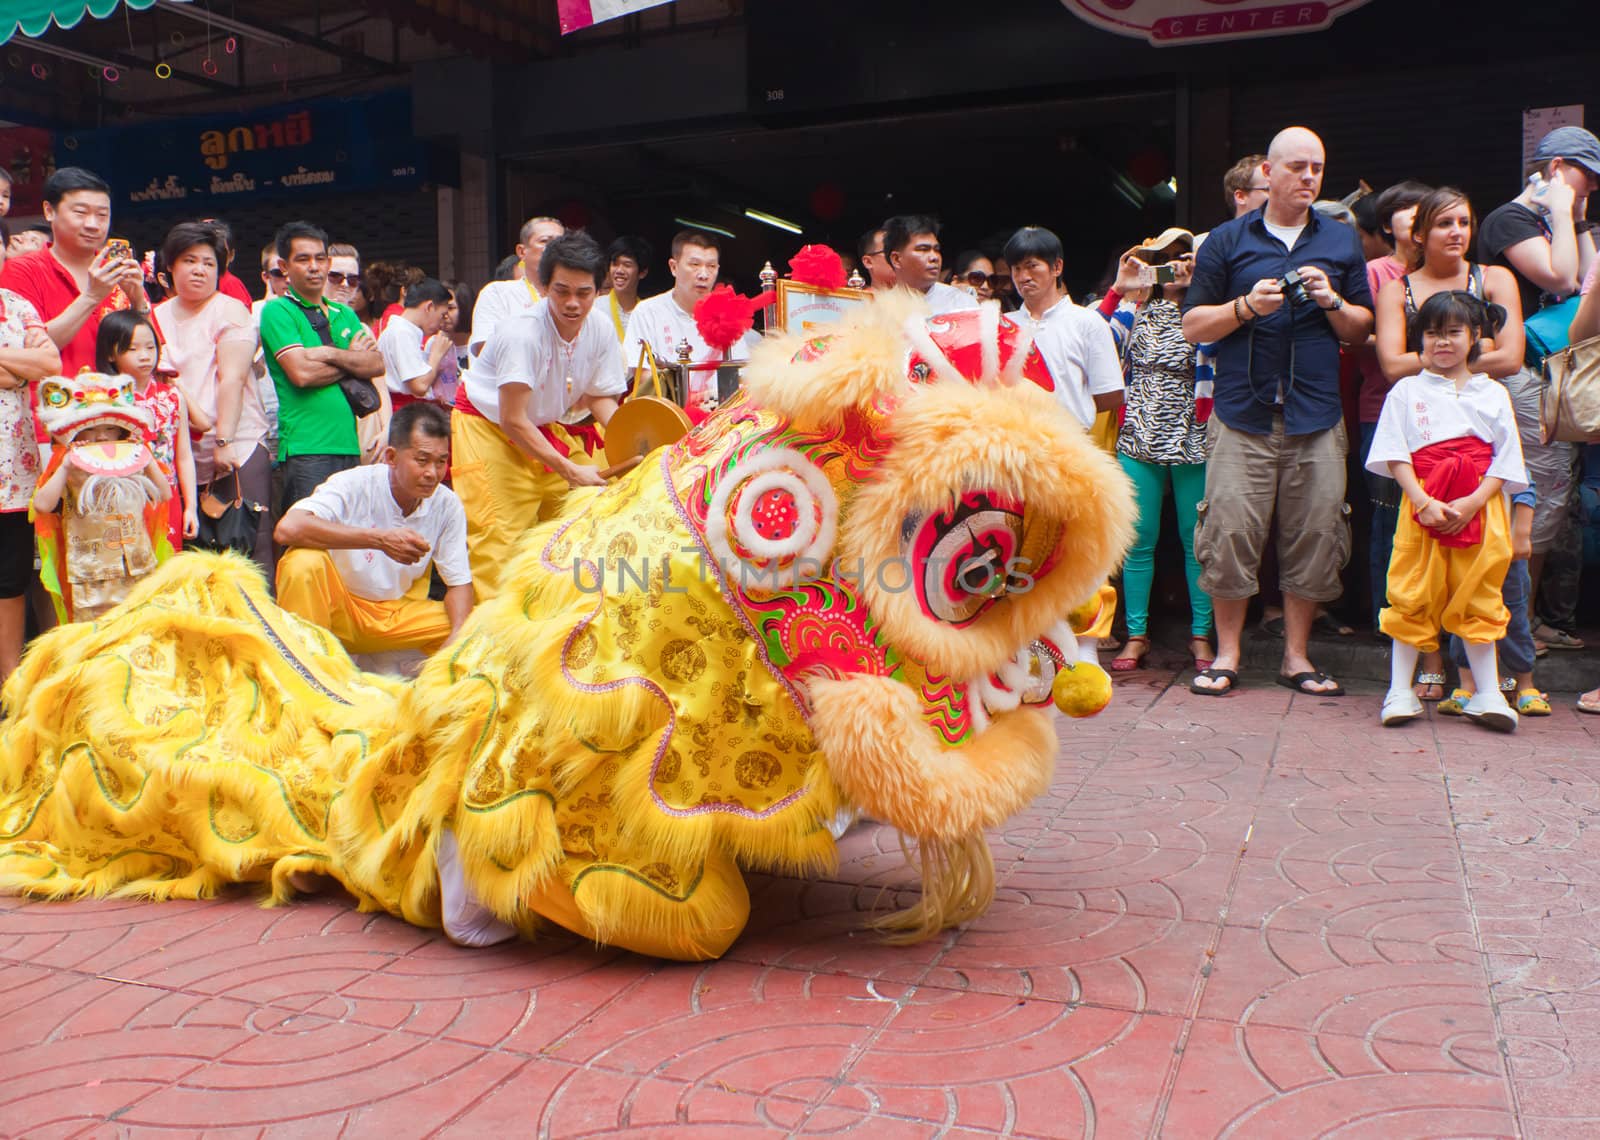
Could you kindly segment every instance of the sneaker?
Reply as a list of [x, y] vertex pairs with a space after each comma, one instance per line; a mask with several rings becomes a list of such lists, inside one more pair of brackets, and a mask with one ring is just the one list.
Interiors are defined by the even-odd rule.
[[1497, 731], [1509, 733], [1517, 729], [1518, 715], [1506, 701], [1503, 695], [1497, 691], [1475, 693], [1463, 708], [1463, 714], [1469, 719]]
[[1395, 691], [1388, 694], [1384, 700], [1380, 720], [1385, 727], [1406, 723], [1423, 715], [1423, 704], [1410, 687], [1403, 690]]

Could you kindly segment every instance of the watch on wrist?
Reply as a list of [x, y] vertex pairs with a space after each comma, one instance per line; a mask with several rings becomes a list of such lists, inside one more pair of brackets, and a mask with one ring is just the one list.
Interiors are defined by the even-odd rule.
[[1341, 296], [1335, 293], [1334, 302], [1330, 305], [1324, 307], [1324, 311], [1337, 311], [1343, 308], [1345, 304], [1345, 299]]

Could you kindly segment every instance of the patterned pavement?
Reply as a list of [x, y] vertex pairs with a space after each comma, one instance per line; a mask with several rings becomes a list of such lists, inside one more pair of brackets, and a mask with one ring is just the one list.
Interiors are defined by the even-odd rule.
[[1600, 810], [1600, 719], [1577, 716], [1564, 696], [1555, 716], [1505, 738], [1441, 717], [1387, 732], [1376, 726], [1377, 688], [1340, 700], [1300, 698], [1256, 675], [1226, 700], [1191, 696], [1173, 673], [1148, 670], [1118, 683], [1114, 706], [1096, 720], [1065, 725], [1054, 790], [994, 840], [1002, 887], [993, 909], [968, 929], [910, 949], [884, 947], [859, 930], [866, 911], [906, 882], [894, 835], [863, 825], [846, 837], [839, 873], [824, 882], [752, 876], [755, 914], [727, 960], [705, 966], [665, 965], [564, 940], [473, 953], [330, 896], [268, 911], [241, 896], [194, 904], [0, 902], [0, 1134], [9, 1137], [707, 1137], [794, 1135], [897, 1137], [1597, 1137], [1600, 1128], [1600, 839], [1587, 826]]

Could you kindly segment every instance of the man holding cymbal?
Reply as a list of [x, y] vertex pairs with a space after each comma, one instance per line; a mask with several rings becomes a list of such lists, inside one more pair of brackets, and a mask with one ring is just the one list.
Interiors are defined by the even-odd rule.
[[594, 427], [563, 424], [573, 411], [587, 410], [602, 428], [609, 422], [627, 388], [621, 347], [609, 323], [589, 320], [607, 265], [603, 249], [587, 234], [573, 233], [554, 239], [544, 250], [536, 271], [542, 299], [525, 313], [502, 321], [494, 327], [457, 393], [452, 429], [452, 482], [465, 510], [472, 576], [479, 603], [497, 594], [501, 575], [525, 529], [553, 516], [569, 487], [603, 485], [605, 478], [590, 458], [600, 440]]

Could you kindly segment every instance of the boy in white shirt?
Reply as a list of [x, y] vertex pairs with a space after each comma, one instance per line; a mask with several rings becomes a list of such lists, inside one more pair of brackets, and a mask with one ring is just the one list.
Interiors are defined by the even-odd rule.
[[[466, 544], [466, 520], [461, 504], [449, 487], [440, 485], [449, 468], [449, 414], [432, 403], [415, 402], [393, 415], [383, 462], [336, 472], [287, 512], [275, 530], [276, 541], [288, 548], [278, 562], [276, 582], [279, 606], [331, 631], [351, 653], [378, 653], [409, 648], [431, 654], [455, 638], [473, 607], [473, 591]], [[431, 567], [436, 567], [447, 589], [442, 602], [427, 599]]]
[[1367, 462], [1367, 470], [1396, 478], [1410, 506], [1401, 512], [1387, 579], [1388, 606], [1380, 612], [1380, 630], [1393, 639], [1391, 686], [1380, 717], [1384, 725], [1402, 724], [1423, 714], [1411, 682], [1419, 653], [1438, 648], [1440, 627], [1462, 639], [1476, 690], [1461, 712], [1469, 718], [1501, 731], [1514, 731], [1518, 717], [1499, 690], [1494, 644], [1505, 635], [1509, 616], [1501, 591], [1513, 555], [1506, 494], [1523, 490], [1528, 483], [1515, 416], [1506, 388], [1473, 370], [1482, 338], [1496, 335], [1505, 313], [1460, 290], [1437, 292], [1425, 302], [1412, 323], [1411, 338], [1419, 341], [1424, 371], [1396, 382], [1385, 400]]
[[428, 398], [445, 358], [454, 348], [451, 338], [442, 332], [453, 298], [450, 289], [436, 279], [426, 278], [406, 288], [402, 301], [403, 310], [386, 324], [378, 339], [378, 347], [384, 361], [386, 383], [396, 410], [416, 400]]
[[471, 331], [468, 345], [470, 353], [477, 354], [499, 321], [529, 312], [542, 298], [542, 287], [537, 284], [537, 270], [544, 251], [552, 241], [565, 234], [565, 226], [559, 221], [548, 216], [527, 219], [520, 230], [516, 253], [524, 269], [522, 277], [512, 280], [490, 282], [480, 291], [473, 307]]
[[588, 234], [574, 233], [551, 241], [536, 269], [544, 299], [527, 314], [498, 323], [458, 389], [452, 427], [452, 481], [465, 509], [473, 578], [480, 603], [492, 597], [524, 531], [554, 514], [570, 487], [605, 484], [597, 468], [583, 461], [600, 443], [597, 429], [561, 422], [586, 409], [603, 429], [626, 390], [621, 350], [609, 324], [589, 319], [607, 266], [602, 249]]

